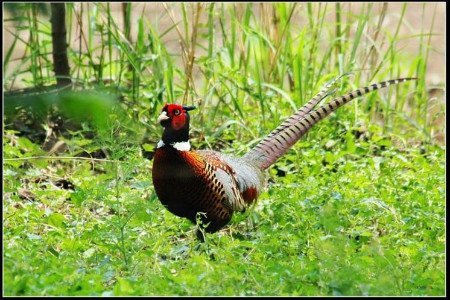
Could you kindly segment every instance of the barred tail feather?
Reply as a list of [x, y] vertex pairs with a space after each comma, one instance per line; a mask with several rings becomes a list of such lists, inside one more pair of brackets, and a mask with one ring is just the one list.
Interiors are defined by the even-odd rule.
[[[337, 98], [323, 105], [317, 109], [306, 113], [300, 118], [299, 110], [293, 116], [289, 118], [279, 126], [243, 157], [254, 162], [262, 169], [266, 169], [276, 161], [280, 157], [286, 153], [288, 149], [294, 145], [302, 136], [318, 122], [340, 107], [353, 99], [376, 90], [387, 87], [391, 85], [401, 83], [405, 81], [418, 79], [416, 78], [400, 78], [375, 84], [350, 92], [343, 96]], [[311, 101], [307, 103], [304, 107], [314, 100], [315, 96]], [[310, 107], [309, 105], [303, 112]]]
[[320, 92], [313, 97], [310, 101], [305, 104], [275, 129], [266, 137], [256, 147], [261, 144], [267, 139], [268, 140], [275, 135], [287, 127], [298, 122], [308, 113], [323, 99], [328, 96], [332, 92], [329, 92], [332, 86], [339, 80], [343, 77], [353, 73], [345, 73], [340, 76], [332, 80], [325, 85]]

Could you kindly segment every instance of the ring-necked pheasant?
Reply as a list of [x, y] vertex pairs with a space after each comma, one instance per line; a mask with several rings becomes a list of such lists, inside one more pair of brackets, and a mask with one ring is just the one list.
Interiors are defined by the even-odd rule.
[[[242, 212], [257, 199], [263, 188], [264, 182], [263, 171], [270, 166], [304, 135], [311, 128], [318, 122], [337, 109], [353, 99], [375, 90], [417, 78], [404, 78], [386, 81], [356, 90], [335, 99], [313, 111], [314, 106], [328, 95], [328, 91], [340, 77], [330, 82], [313, 98], [263, 139], [252, 149], [242, 157], [206, 150], [193, 150], [189, 142], [189, 111], [193, 110], [196, 106], [184, 106], [173, 104], [166, 104], [157, 120], [164, 128], [164, 132], [155, 152], [152, 174], [155, 191], [161, 202], [169, 211], [178, 216], [187, 218], [195, 224], [198, 218], [206, 232], [216, 232], [227, 224], [235, 211]], [[203, 235], [197, 230], [198, 237], [203, 241]]]

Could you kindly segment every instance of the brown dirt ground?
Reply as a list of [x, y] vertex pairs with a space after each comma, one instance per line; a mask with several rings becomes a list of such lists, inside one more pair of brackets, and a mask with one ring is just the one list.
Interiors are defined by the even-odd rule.
[[[442, 84], [445, 80], [446, 72], [445, 68], [446, 36], [445, 26], [446, 20], [446, 3], [429, 3], [408, 3], [405, 15], [405, 21], [400, 28], [399, 35], [405, 37], [420, 33], [422, 24], [426, 33], [430, 28], [434, 21], [434, 34], [430, 40], [430, 54], [426, 80], [429, 85]], [[173, 24], [162, 3], [133, 3], [132, 20], [136, 20], [143, 11], [156, 29], [162, 33]], [[397, 26], [398, 18], [401, 12], [403, 3], [388, 3], [388, 14], [384, 21], [383, 27], [392, 30]], [[405, 57], [413, 57], [417, 55], [419, 47], [417, 38], [409, 38], [402, 41], [397, 47], [405, 53]], [[163, 41], [170, 53], [180, 53], [181, 49], [177, 32], [173, 30], [163, 37]], [[308, 21], [305, 15], [306, 5], [300, 2], [292, 19], [299, 29], [307, 26]], [[8, 31], [16, 32], [11, 22], [4, 23], [3, 59], [14, 38]], [[7, 70], [3, 71], [8, 75], [20, 62], [24, 54], [24, 45], [19, 42], [11, 58], [15, 61], [9, 65]], [[361, 14], [364, 3], [342, 3], [342, 9], [351, 12], [356, 15]], [[122, 5], [118, 3], [111, 3], [114, 19], [122, 27]], [[173, 16], [176, 21], [182, 20], [180, 5], [176, 3], [167, 3], [168, 8], [173, 11]], [[254, 3], [255, 14], [269, 11], [271, 3]], [[78, 35], [79, 26], [74, 23], [71, 43], [76, 50], [79, 44]], [[328, 7], [330, 22], [334, 19], [334, 3], [328, 3]], [[375, 3], [372, 10], [374, 15], [381, 11], [383, 3]], [[85, 12], [88, 8], [86, 3], [76, 3], [75, 6], [79, 11], [82, 5]], [[15, 80], [15, 88], [23, 87], [20, 80]], [[21, 38], [28, 40], [28, 32], [21, 32]], [[245, 3], [235, 3], [237, 10], [244, 7]], [[136, 37], [136, 26], [133, 26], [132, 39]], [[4, 18], [9, 18], [8, 12], [4, 12]], [[188, 12], [193, 4], [187, 3]], [[193, 76], [200, 75], [197, 69]], [[437, 7], [435, 16], [433, 16], [435, 6]], [[206, 19], [205, 9], [202, 18]], [[86, 28], [87, 19], [84, 24]]]

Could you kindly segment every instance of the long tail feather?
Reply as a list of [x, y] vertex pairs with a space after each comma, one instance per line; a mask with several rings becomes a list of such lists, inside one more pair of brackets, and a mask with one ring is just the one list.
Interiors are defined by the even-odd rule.
[[[280, 157], [286, 153], [288, 149], [294, 145], [302, 136], [318, 122], [340, 107], [353, 99], [378, 89], [387, 87], [391, 85], [401, 83], [405, 81], [418, 79], [416, 78], [400, 78], [375, 84], [350, 92], [327, 103], [315, 110], [310, 110], [319, 102], [323, 95], [319, 95], [326, 89], [326, 87], [315, 97], [293, 115], [285, 121], [272, 132], [243, 157], [254, 162], [262, 169], [266, 169], [276, 161]], [[316, 98], [320, 98], [318, 101]]]
[[261, 144], [267, 139], [268, 140], [279, 132], [288, 127], [298, 122], [308, 113], [323, 99], [333, 93], [330, 91], [331, 87], [340, 79], [345, 76], [351, 75], [353, 73], [345, 73], [340, 76], [332, 80], [325, 85], [320, 92], [313, 97], [310, 101], [305, 104], [299, 109], [291, 116], [284, 121], [266, 137], [256, 147]]

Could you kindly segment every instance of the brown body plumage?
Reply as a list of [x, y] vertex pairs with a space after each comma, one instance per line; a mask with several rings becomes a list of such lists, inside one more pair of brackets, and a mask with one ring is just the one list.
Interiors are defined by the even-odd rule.
[[191, 149], [189, 142], [189, 111], [196, 107], [171, 104], [165, 105], [158, 120], [165, 129], [161, 140], [155, 153], [152, 173], [155, 190], [161, 202], [169, 211], [178, 216], [186, 218], [195, 223], [199, 220], [206, 232], [215, 232], [225, 226], [231, 219], [234, 211], [243, 211], [256, 200], [261, 193], [264, 185], [263, 171], [271, 165], [280, 157], [311, 128], [319, 121], [341, 106], [355, 98], [375, 90], [415, 78], [405, 78], [386, 81], [353, 91], [329, 102], [314, 110], [315, 105], [326, 96], [329, 90], [340, 77], [328, 84], [313, 98], [293, 115], [287, 119], [251, 150], [242, 157], [213, 151], [195, 150]]
[[[153, 180], [156, 192], [162, 204], [166, 206], [168, 210], [178, 216], [187, 218], [195, 223], [199, 217], [201, 222], [209, 225], [205, 228], [205, 232], [215, 232], [227, 224], [230, 220], [234, 211], [242, 211], [256, 199], [263, 184], [263, 177], [262, 172], [257, 172], [254, 184], [240, 190], [235, 169], [238, 165], [234, 162], [232, 157], [213, 151], [179, 151], [172, 147], [163, 147], [155, 152], [153, 171]], [[231, 196], [233, 200], [229, 201]]]

